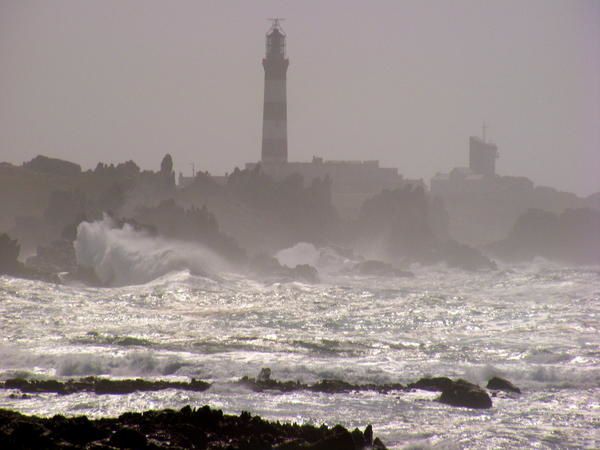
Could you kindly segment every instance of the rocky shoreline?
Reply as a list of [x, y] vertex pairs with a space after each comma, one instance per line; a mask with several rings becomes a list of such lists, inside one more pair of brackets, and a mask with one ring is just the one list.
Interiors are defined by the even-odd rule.
[[[340, 425], [334, 427], [273, 423], [244, 411], [240, 416], [224, 414], [207, 406], [196, 409], [187, 406], [179, 411], [167, 410], [126, 413], [117, 418], [90, 420], [86, 417], [65, 418], [59, 415], [49, 418], [30, 416], [7, 410], [0, 410], [0, 448], [97, 449], [131, 448], [148, 449], [176, 449], [191, 448], [206, 449], [289, 450], [298, 449], [333, 450], [386, 449], [385, 445], [374, 436], [370, 425], [363, 431], [356, 429], [351, 432]], [[244, 377], [235, 383], [255, 392], [281, 393], [302, 390], [334, 394], [364, 391], [374, 391], [382, 393], [422, 390], [441, 392], [436, 401], [453, 406], [480, 409], [492, 408], [492, 399], [500, 391], [513, 395], [521, 394], [520, 389], [507, 380], [496, 376], [489, 380], [485, 389], [462, 379], [452, 380], [446, 377], [422, 378], [415, 382], [404, 385], [399, 383], [383, 384], [354, 384], [339, 380], [322, 380], [310, 385], [295, 381], [279, 381], [271, 379], [271, 369], [263, 368], [256, 378]], [[137, 379], [115, 380], [93, 377], [65, 380], [30, 380], [15, 378], [0, 383], [0, 389], [19, 390], [22, 398], [28, 398], [31, 394], [48, 393], [67, 395], [79, 392], [92, 392], [98, 395], [116, 395], [167, 389], [202, 391], [211, 388], [211, 383], [194, 379], [188, 382]], [[17, 393], [10, 396], [19, 398]]]
[[98, 449], [108, 450], [117, 449], [150, 449], [263, 450], [362, 450], [366, 449], [385, 450], [385, 445], [377, 438], [373, 438], [372, 426], [368, 425], [364, 431], [357, 429], [350, 431], [340, 425], [334, 427], [291, 424], [267, 421], [243, 411], [239, 416], [223, 414], [221, 410], [212, 409], [208, 406], [197, 408], [186, 406], [178, 411], [169, 409], [146, 411], [142, 413], [126, 413], [116, 418], [106, 418], [91, 420], [84, 416], [67, 418], [58, 414], [50, 418], [27, 416], [10, 410], [0, 410], [0, 449], [45, 449], [49, 450]]
[[[462, 379], [452, 380], [446, 377], [422, 378], [415, 382], [404, 385], [399, 383], [375, 384], [354, 384], [335, 379], [325, 379], [312, 384], [305, 384], [298, 381], [280, 381], [271, 379], [271, 369], [263, 368], [256, 378], [245, 376], [235, 383], [255, 392], [290, 392], [302, 390], [334, 394], [367, 391], [386, 393], [394, 391], [426, 390], [442, 393], [437, 400], [448, 405], [472, 408], [492, 408], [492, 398], [499, 391], [520, 395], [520, 389], [507, 380], [499, 377], [492, 377], [486, 385], [486, 389]], [[98, 395], [113, 394], [127, 394], [135, 392], [155, 391], [167, 389], [175, 389], [200, 392], [211, 388], [211, 383], [193, 378], [190, 382], [135, 379], [112, 380], [106, 378], [86, 377], [64, 381], [52, 380], [29, 380], [21, 378], [13, 378], [0, 383], [0, 389], [18, 390], [25, 395], [39, 393], [55, 393], [61, 395], [66, 395], [78, 392], [92, 392]], [[487, 390], [491, 391], [491, 397]]]

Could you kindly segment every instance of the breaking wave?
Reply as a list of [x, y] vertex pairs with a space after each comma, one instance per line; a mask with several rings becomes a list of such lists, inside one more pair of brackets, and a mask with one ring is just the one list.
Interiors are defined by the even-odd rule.
[[279, 251], [275, 256], [279, 263], [292, 268], [298, 265], [308, 264], [318, 269], [320, 273], [327, 273], [331, 274], [341, 272], [353, 266], [355, 262], [341, 255], [334, 249], [327, 247], [316, 248], [312, 243], [300, 242], [293, 246]]
[[137, 230], [127, 223], [119, 229], [110, 217], [106, 216], [102, 220], [93, 222], [82, 222], [78, 227], [76, 240], [74, 244], [77, 262], [81, 266], [93, 270], [98, 279], [105, 285], [118, 286], [146, 283], [171, 272], [187, 270], [194, 274], [206, 276], [226, 269], [227, 265], [218, 255], [198, 244], [167, 239], [150, 235], [146, 232]]
[[164, 355], [151, 351], [135, 351], [121, 355], [110, 353], [88, 353], [40, 354], [27, 351], [23, 351], [13, 347], [1, 346], [0, 352], [3, 362], [3, 368], [0, 372], [0, 379], [19, 377], [27, 378], [40, 376], [54, 376], [65, 377], [99, 375], [126, 376], [166, 376], [175, 374], [188, 364], [174, 355]]

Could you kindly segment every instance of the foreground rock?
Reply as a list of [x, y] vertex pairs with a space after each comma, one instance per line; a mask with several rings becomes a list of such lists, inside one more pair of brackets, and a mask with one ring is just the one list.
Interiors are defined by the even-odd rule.
[[318, 428], [310, 425], [284, 424], [269, 422], [243, 411], [239, 416], [226, 415], [220, 410], [214, 410], [207, 406], [196, 409], [187, 406], [179, 411], [170, 410], [148, 411], [141, 413], [126, 413], [115, 419], [89, 420], [86, 416], [67, 418], [59, 415], [49, 418], [26, 416], [9, 410], [0, 410], [0, 448], [73, 449], [87, 448], [106, 449], [122, 448], [145, 449], [172, 449], [195, 448], [199, 449], [294, 450], [298, 449], [327, 450], [361, 450], [369, 448], [382, 450], [386, 448], [377, 437], [373, 440], [372, 428], [368, 426], [364, 432], [356, 429], [351, 432], [340, 425], [330, 428], [324, 425]]
[[486, 391], [477, 385], [461, 379], [457, 380], [452, 382], [452, 384], [443, 389], [442, 393], [439, 399], [440, 402], [453, 406], [457, 406], [481, 409], [492, 408], [492, 402], [490, 397]]

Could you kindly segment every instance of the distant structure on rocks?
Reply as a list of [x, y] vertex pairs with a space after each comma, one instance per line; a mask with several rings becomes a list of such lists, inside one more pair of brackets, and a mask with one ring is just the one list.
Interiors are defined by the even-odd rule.
[[471, 136], [469, 139], [469, 168], [473, 173], [488, 176], [495, 176], [495, 162], [498, 157], [497, 145], [485, 141], [485, 137], [481, 138]]
[[498, 149], [496, 144], [485, 140], [485, 125], [483, 137], [469, 136], [469, 167], [457, 167], [448, 173], [438, 173], [431, 179], [431, 190], [432, 194], [445, 198], [452, 194], [459, 195], [471, 192], [483, 192], [496, 191], [501, 183], [507, 183], [514, 188], [521, 189], [533, 189], [533, 182], [523, 177], [499, 177], [496, 173], [495, 163], [498, 156]]
[[393, 189], [410, 184], [426, 187], [421, 180], [405, 180], [396, 168], [384, 168], [379, 166], [379, 161], [329, 161], [317, 156], [309, 162], [288, 162], [286, 75], [289, 64], [286, 51], [286, 35], [281, 26], [282, 18], [271, 19], [272, 25], [266, 35], [266, 54], [262, 61], [265, 73], [262, 144], [261, 159], [259, 163], [247, 163], [245, 168], [252, 169], [259, 165], [262, 171], [276, 180], [280, 180], [295, 174], [301, 175], [306, 185], [311, 184], [315, 178], [328, 179], [332, 184], [332, 200], [339, 212], [344, 216], [356, 215], [363, 201], [379, 193], [384, 189]]
[[[456, 167], [449, 173], [439, 173], [434, 176], [431, 181], [431, 190], [432, 194], [446, 197], [450, 193], [480, 192], [488, 190], [494, 190], [498, 187], [493, 183], [501, 180], [496, 173], [495, 164], [498, 157], [498, 147], [493, 143], [485, 140], [485, 127], [484, 125], [484, 133], [483, 137], [469, 136], [469, 167]], [[512, 177], [510, 181], [513, 185], [521, 187], [532, 188], [533, 184], [525, 178], [516, 178]]]
[[471, 136], [469, 140], [468, 167], [456, 167], [448, 173], [437, 173], [431, 180], [431, 194], [435, 197], [442, 199], [449, 215], [449, 234], [460, 241], [472, 245], [483, 245], [502, 239], [510, 231], [518, 217], [532, 207], [559, 214], [568, 208], [581, 208], [587, 206], [587, 200], [581, 199], [571, 193], [561, 192], [549, 187], [537, 186], [529, 179], [525, 177], [497, 175], [495, 165], [499, 150], [496, 145], [485, 138], [485, 125], [482, 137]]

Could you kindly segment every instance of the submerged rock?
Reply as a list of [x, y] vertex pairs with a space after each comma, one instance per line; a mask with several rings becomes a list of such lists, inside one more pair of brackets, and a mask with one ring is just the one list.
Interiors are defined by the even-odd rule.
[[458, 406], [481, 409], [492, 408], [492, 402], [490, 397], [486, 391], [477, 385], [461, 379], [455, 381], [449, 386], [442, 391], [442, 394], [439, 399], [440, 402], [453, 406]]
[[506, 392], [521, 393], [521, 390], [509, 381], [500, 377], [492, 377], [488, 382], [486, 388], [492, 390], [504, 391]]

